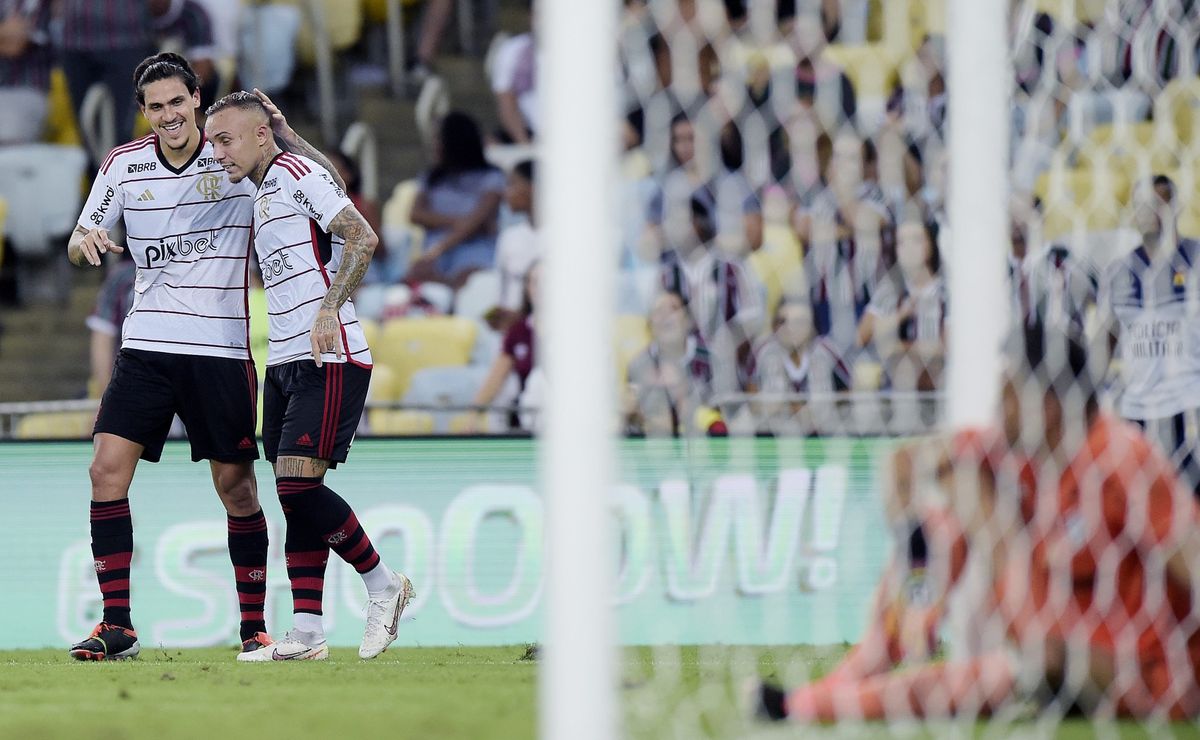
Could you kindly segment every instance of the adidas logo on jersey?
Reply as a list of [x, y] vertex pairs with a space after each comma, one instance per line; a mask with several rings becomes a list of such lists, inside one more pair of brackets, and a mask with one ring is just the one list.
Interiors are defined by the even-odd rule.
[[314, 444], [309, 434], [304, 432], [296, 441], [296, 445], [299, 446], [311, 447], [315, 445]]
[[238, 449], [249, 449], [254, 447], [254, 443], [249, 437], [245, 437], [240, 441], [238, 445]]
[[142, 194], [138, 196], [136, 200], [140, 202], [153, 201], [154, 197], [152, 193], [148, 188]]

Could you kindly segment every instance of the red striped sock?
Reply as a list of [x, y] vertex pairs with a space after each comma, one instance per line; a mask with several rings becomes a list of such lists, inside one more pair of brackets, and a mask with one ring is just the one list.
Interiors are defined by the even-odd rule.
[[128, 499], [106, 502], [91, 501], [90, 517], [94, 565], [103, 601], [103, 621], [112, 624], [132, 629], [130, 610], [130, 569], [133, 547], [133, 528]]
[[261, 509], [253, 515], [239, 517], [231, 515], [227, 516], [229, 554], [233, 565], [241, 619], [240, 636], [243, 641], [251, 638], [257, 632], [266, 632], [264, 613], [266, 593], [268, 538], [267, 523]]
[[316, 478], [282, 478], [277, 479], [277, 487], [285, 513], [290, 509], [293, 517], [299, 519], [313, 532], [319, 533], [323, 541], [344, 560], [352, 565], [360, 574], [371, 570], [379, 564], [380, 558], [348, 503]]

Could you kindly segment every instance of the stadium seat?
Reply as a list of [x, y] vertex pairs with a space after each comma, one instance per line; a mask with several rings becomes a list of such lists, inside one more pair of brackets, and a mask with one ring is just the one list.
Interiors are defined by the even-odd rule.
[[82, 206], [82, 196], [79, 185], [88, 159], [81, 147], [43, 144], [0, 147], [0, 196], [8, 201], [9, 213], [5, 228], [12, 249], [21, 254], [40, 257], [59, 247], [54, 240], [66, 237], [73, 229]]
[[368, 403], [374, 405], [385, 405], [392, 404], [399, 400], [402, 390], [399, 386], [399, 379], [395, 371], [387, 365], [376, 363], [373, 368], [369, 385], [367, 399]]
[[83, 141], [77, 124], [74, 105], [71, 99], [65, 75], [61, 69], [56, 67], [51, 71], [50, 84], [48, 95], [48, 109], [45, 133], [43, 138], [46, 143], [68, 146], [79, 146]]
[[383, 324], [379, 340], [371, 350], [376, 363], [388, 366], [396, 372], [400, 394], [406, 392], [413, 374], [424, 368], [442, 366], [462, 366], [468, 364], [477, 331], [476, 322], [448, 315], [423, 318], [408, 318], [389, 320]]
[[377, 321], [369, 320], [364, 320], [360, 318], [360, 326], [364, 334], [368, 347], [375, 347], [378, 343], [380, 335], [380, 326]]
[[832, 44], [825, 49], [825, 57], [842, 67], [853, 86], [859, 105], [859, 125], [872, 129], [879, 123], [887, 100], [898, 77], [899, 56], [896, 51], [883, 44], [872, 44], [852, 45]]
[[[450, 431], [450, 423], [453, 416], [461, 413], [463, 408], [471, 405], [490, 368], [486, 366], [465, 366], [461, 367], [434, 367], [420, 370], [413, 374], [408, 389], [403, 398], [403, 405], [411, 407], [418, 407], [433, 414], [435, 432], [442, 433]], [[437, 411], [435, 407], [447, 407], [446, 411]]]
[[1164, 123], [1170, 136], [1166, 144], [1174, 146], [1194, 146], [1196, 134], [1200, 131], [1200, 111], [1200, 77], [1191, 76], [1174, 79], [1159, 93], [1154, 102], [1154, 120]]
[[454, 300], [454, 312], [457, 316], [474, 320], [482, 319], [490, 310], [498, 305], [500, 296], [500, 287], [501, 277], [499, 271], [493, 270], [483, 270], [471, 274], [464, 286], [457, 293]]
[[433, 415], [427, 413], [414, 411], [377, 408], [368, 410], [368, 425], [373, 435], [427, 435], [433, 433], [434, 425]]
[[624, 383], [627, 365], [650, 343], [650, 337], [647, 319], [641, 315], [618, 315], [615, 321], [615, 350], [619, 382]]
[[389, 260], [396, 266], [406, 268], [411, 260], [412, 255], [421, 254], [424, 242], [424, 229], [411, 223], [410, 216], [420, 189], [418, 181], [410, 178], [397, 184], [382, 209], [382, 237], [389, 252]]
[[1131, 183], [1129, 173], [1115, 168], [1094, 169], [1054, 167], [1038, 178], [1035, 191], [1045, 205], [1045, 236], [1050, 239], [1072, 231], [1080, 224], [1088, 230], [1101, 230], [1114, 228], [1118, 225], [1123, 207], [1128, 200]]
[[[363, 16], [363, 7], [357, 3], [349, 3], [344, 0], [317, 0], [323, 13], [323, 18], [331, 50], [335, 53], [347, 49], [357, 43], [361, 35]], [[303, 21], [296, 43], [299, 61], [306, 66], [312, 66], [316, 60], [315, 32], [312, 13], [310, 9], [311, 0], [283, 0], [286, 4], [299, 5], [303, 11]]]
[[80, 411], [46, 412], [26, 415], [18, 421], [14, 433], [16, 439], [30, 440], [37, 439], [84, 439], [90, 436], [95, 420], [96, 414], [95, 410]]
[[451, 102], [448, 87], [443, 79], [436, 75], [431, 75], [422, 85], [414, 110], [415, 123], [422, 140], [427, 147], [432, 146], [434, 135], [441, 121], [449, 111]]

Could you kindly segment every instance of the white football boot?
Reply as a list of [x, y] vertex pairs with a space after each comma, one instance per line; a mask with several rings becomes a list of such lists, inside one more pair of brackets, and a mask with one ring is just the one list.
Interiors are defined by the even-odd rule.
[[399, 619], [414, 594], [411, 582], [404, 574], [393, 571], [393, 589], [380, 599], [369, 599], [366, 612], [366, 626], [359, 652], [360, 658], [371, 659], [384, 652], [397, 636]]
[[309, 632], [302, 632], [294, 629], [287, 632], [282, 639], [253, 651], [238, 653], [237, 660], [241, 662], [264, 662], [298, 660], [327, 660], [330, 653], [325, 638]]

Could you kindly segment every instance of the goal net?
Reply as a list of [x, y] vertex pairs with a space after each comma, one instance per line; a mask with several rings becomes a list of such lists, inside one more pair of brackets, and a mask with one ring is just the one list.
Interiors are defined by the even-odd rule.
[[[744, 737], [794, 732], [796, 722], [851, 736], [952, 731], [995, 735], [1147, 731], [1156, 736], [1188, 736], [1200, 711], [1200, 632], [1190, 597], [1200, 569], [1195, 498], [1200, 476], [1193, 443], [1200, 429], [1200, 222], [1194, 129], [1200, 100], [1200, 4], [1186, 0], [1019, 0], [1003, 3], [1007, 52], [1004, 136], [987, 144], [1005, 156], [1008, 186], [989, 200], [1007, 216], [1002, 258], [954, 237], [972, 232], [948, 217], [953, 159], [948, 102], [981, 79], [970, 66], [947, 69], [954, 32], [944, 0], [625, 0], [619, 38], [625, 146], [620, 174], [621, 260], [616, 317], [622, 441], [616, 513], [620, 566], [616, 582], [622, 728], [631, 737]], [[998, 398], [988, 421], [968, 428], [948, 422], [948, 359], [954, 342], [971, 340], [972, 323], [950, 324], [951, 296], [971, 286], [957, 279], [975, 259], [987, 261], [1001, 299], [983, 305], [960, 292], [953, 303], [1007, 328], [978, 377], [979, 395]]]

